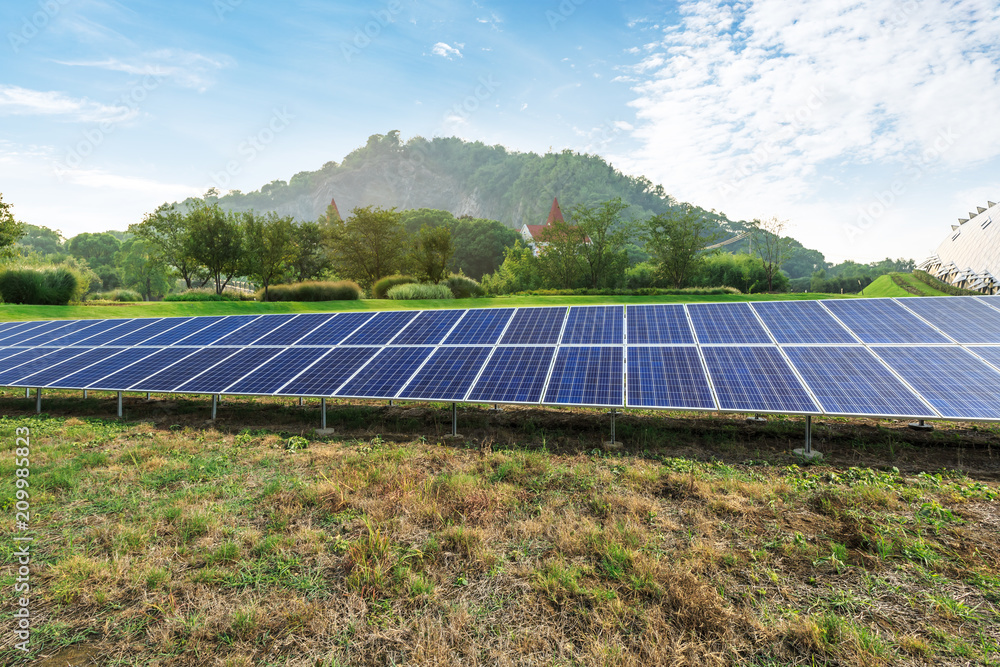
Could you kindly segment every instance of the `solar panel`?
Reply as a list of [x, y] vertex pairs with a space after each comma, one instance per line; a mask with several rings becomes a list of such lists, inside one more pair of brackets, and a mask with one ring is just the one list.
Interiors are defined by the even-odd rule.
[[372, 319], [364, 324], [358, 330], [343, 341], [344, 345], [383, 345], [391, 341], [410, 322], [415, 319], [418, 313], [413, 311], [378, 312]]
[[779, 344], [796, 344], [837, 343], [849, 344], [857, 343], [857, 339], [826, 310], [817, 301], [763, 301], [750, 304], [764, 322], [767, 328]]
[[319, 345], [326, 346], [338, 344], [354, 331], [373, 318], [376, 314], [370, 313], [341, 313], [323, 323], [314, 330], [295, 342], [296, 345]]
[[237, 315], [226, 317], [222, 320], [211, 324], [174, 343], [181, 346], [195, 346], [208, 345], [233, 332], [240, 330], [262, 316], [258, 315]]
[[15, 353], [7, 356], [0, 360], [0, 373], [5, 373], [24, 364], [54, 352], [58, 348], [15, 348]]
[[191, 318], [166, 318], [155, 320], [146, 326], [137, 329], [133, 332], [127, 333], [121, 336], [113, 338], [102, 344], [117, 347], [125, 347], [142, 344], [146, 341], [185, 325], [193, 319]]
[[334, 314], [324, 313], [310, 313], [299, 315], [286, 324], [257, 339], [252, 345], [283, 346], [291, 345], [334, 317]]
[[487, 309], [471, 309], [446, 338], [443, 344], [454, 345], [491, 345], [495, 344], [514, 313], [514, 309], [485, 308]]
[[433, 350], [429, 347], [404, 347], [394, 348], [385, 348], [369, 363], [359, 370], [357, 374], [333, 394], [340, 397], [371, 398], [392, 398], [398, 393]]
[[721, 410], [749, 412], [809, 413], [816, 414], [820, 412], [802, 384], [775, 347], [735, 347], [702, 347], [711, 382], [715, 388]]
[[392, 340], [392, 345], [436, 345], [446, 336], [465, 311], [461, 310], [435, 310], [420, 312], [417, 316], [397, 337]]
[[703, 344], [740, 344], [773, 343], [747, 303], [719, 303], [689, 304], [687, 308], [699, 342]]
[[485, 366], [481, 375], [466, 400], [476, 402], [507, 403], [536, 403], [540, 401], [546, 377], [554, 355], [555, 347], [497, 347]]
[[[45, 387], [70, 389], [87, 387], [91, 384], [135, 362], [157, 353], [161, 348], [102, 348], [114, 353], [106, 359], [74, 372], [69, 371], [65, 376], [51, 381]], [[117, 387], [114, 389], [122, 389], [125, 387]]]
[[627, 306], [628, 344], [693, 344], [695, 340], [683, 305], [675, 304], [654, 304], [656, 305]]
[[3, 370], [0, 370], [0, 386], [25, 386], [17, 381], [51, 366], [67, 360], [80, 354], [82, 350], [78, 348], [32, 348], [27, 350], [21, 355], [9, 357], [0, 362], [3, 366]]
[[570, 308], [565, 328], [561, 341], [562, 345], [623, 345], [623, 324], [624, 310], [623, 306], [574, 306]]
[[285, 385], [275, 392], [286, 395], [313, 396], [329, 396], [355, 373], [363, 365], [379, 353], [380, 349], [372, 347], [350, 347], [346, 348], [336, 348]]
[[128, 319], [122, 320], [107, 320], [99, 321], [94, 325], [67, 334], [59, 337], [48, 343], [48, 345], [69, 346], [77, 345], [88, 347], [92, 347], [91, 339], [102, 334], [108, 334], [119, 329], [132, 321]]
[[25, 352], [27, 348], [13, 347], [7, 348], [0, 348], [0, 361], [9, 357]]
[[283, 314], [279, 315], [265, 315], [208, 344], [210, 345], [243, 346], [250, 345], [259, 339], [270, 333], [275, 332], [295, 319], [298, 315], [290, 314]]
[[145, 328], [148, 327], [154, 323], [162, 321], [161, 318], [143, 318], [126, 320], [118, 326], [93, 334], [80, 343], [90, 347], [94, 347], [104, 345]]
[[[116, 363], [112, 364], [116, 366], [110, 374], [94, 381], [84, 387], [88, 389], [123, 390], [131, 386], [145, 378], [192, 354], [197, 350], [190, 348], [174, 347], [172, 348], [159, 348], [152, 354], [143, 357], [139, 360], [125, 367]], [[101, 364], [117, 361], [118, 357], [113, 357]]]
[[0, 322], [0, 340], [6, 335], [12, 334], [16, 330], [21, 329], [32, 323], [37, 326], [38, 322], [20, 322], [8, 321], [6, 322]]
[[82, 332], [94, 330], [102, 321], [100, 320], [78, 320], [76, 321], [70, 321], [65, 326], [50, 330], [33, 337], [27, 338], [21, 341], [21, 345], [62, 347], [62, 339], [72, 335], [74, 336]]
[[1000, 311], [991, 307], [974, 297], [947, 296], [900, 300], [899, 304], [909, 310], [913, 311], [948, 336], [960, 343], [1000, 343]]
[[281, 353], [282, 349], [273, 347], [242, 348], [234, 354], [204, 373], [176, 387], [175, 391], [182, 393], [221, 393], [233, 384], [256, 369], [264, 363]]
[[29, 376], [21, 378], [18, 385], [43, 387], [59, 379], [116, 354], [118, 350], [111, 348], [74, 348], [81, 354], [63, 362], [54, 364]]
[[128, 386], [129, 391], [171, 391], [180, 385], [201, 374], [210, 371], [214, 365], [219, 363], [236, 353], [235, 349], [222, 347], [200, 349], [155, 373], [151, 374]]
[[826, 414], [930, 418], [937, 416], [866, 348], [859, 346], [849, 347], [790, 347], [784, 349], [793, 365], [803, 377]]
[[567, 309], [563, 307], [544, 307], [542, 308], [519, 308], [513, 316], [500, 342], [502, 344], [531, 344], [538, 345], [557, 344]]
[[[129, 344], [158, 347], [172, 345], [183, 339], [224, 319], [220, 316], [190, 318], [180, 322], [173, 327], [169, 327], [159, 334], [150, 334], [144, 338], [140, 337], [138, 341]], [[133, 335], [137, 337], [146, 330], [142, 330]], [[115, 345], [121, 344], [116, 340]]]
[[968, 349], [989, 363], [998, 368], [1000, 368], [1000, 347], [974, 346]]
[[244, 377], [225, 389], [225, 393], [236, 394], [252, 394], [271, 395], [276, 393], [293, 378], [319, 359], [330, 352], [330, 348], [308, 347], [286, 349], [256, 370], [249, 376]]
[[623, 348], [619, 346], [572, 346], [559, 348], [542, 403], [566, 405], [624, 406], [623, 363]]
[[[874, 348], [874, 352], [884, 360], [917, 391], [944, 417], [972, 419], [1000, 419], [1000, 373], [966, 350], [958, 347], [942, 346], [923, 346], [889, 347]], [[985, 348], [970, 348], [975, 352]]]
[[823, 305], [827, 308], [865, 343], [946, 343], [950, 341], [910, 312], [891, 299], [835, 299], [823, 301]]
[[403, 398], [439, 401], [461, 401], [465, 397], [490, 353], [491, 348], [483, 346], [471, 347], [456, 347], [439, 347], [400, 393], [398, 397]]
[[43, 326], [46, 322], [33, 321], [31, 322], [7, 323], [13, 326], [7, 327], [0, 332], [0, 345], [11, 345], [16, 335], [23, 334], [33, 329]]
[[628, 388], [627, 401], [629, 407], [645, 407], [713, 410], [717, 408], [697, 347], [638, 347], [628, 346]]
[[[5, 338], [1, 341], [4, 346], [23, 346], [30, 347], [38, 344], [32, 341], [38, 339], [43, 341], [49, 340], [55, 335], [63, 335], [73, 330], [66, 328], [73, 322], [64, 320], [62, 321], [49, 321], [41, 323], [39, 326], [17, 332]], [[55, 334], [60, 328], [64, 330], [62, 334]]]

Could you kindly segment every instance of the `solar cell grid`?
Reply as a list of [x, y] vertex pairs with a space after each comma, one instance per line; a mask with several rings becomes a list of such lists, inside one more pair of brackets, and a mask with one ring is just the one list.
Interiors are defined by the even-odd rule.
[[562, 345], [573, 345], [577, 344], [588, 345], [621, 345], [623, 341], [624, 308], [620, 306], [574, 306], [570, 308], [565, 328], [561, 341]]
[[[1000, 373], [966, 350], [958, 347], [929, 347], [923, 346], [891, 347], [876, 347], [874, 352], [884, 360], [934, 407], [944, 417], [972, 419], [1000, 419]], [[969, 348], [974, 352], [983, 348]]]
[[250, 375], [242, 378], [225, 389], [226, 393], [237, 394], [254, 394], [271, 395], [276, 393], [293, 378], [319, 359], [330, 352], [330, 348], [312, 347], [288, 348], [256, 370]]
[[7, 340], [16, 334], [24, 332], [42, 325], [40, 322], [9, 322], [3, 324], [7, 325], [0, 332], [0, 345], [8, 345]]
[[916, 299], [902, 299], [898, 304], [915, 313], [959, 343], [1000, 343], [1000, 311], [991, 307], [974, 297], [948, 296], [944, 297], [927, 297]]
[[436, 310], [420, 312], [417, 316], [397, 337], [392, 340], [392, 345], [436, 345], [444, 338], [466, 311], [460, 310]]
[[279, 393], [286, 395], [311, 396], [329, 396], [360, 368], [378, 353], [379, 349], [371, 347], [356, 347], [354, 348], [336, 348], [316, 363], [303, 372], [281, 389]]
[[948, 339], [891, 299], [834, 299], [823, 301], [823, 305], [827, 308], [865, 343], [949, 343]]
[[410, 322], [417, 317], [417, 313], [413, 311], [398, 311], [394, 312], [381, 312], [377, 314], [344, 340], [342, 344], [347, 345], [383, 345], [388, 343]]
[[807, 347], [786, 347], [785, 352], [810, 388], [826, 414], [861, 415], [896, 417], [936, 417], [934, 413], [866, 348], [860, 346], [848, 347]]
[[[219, 316], [197, 317], [187, 319], [171, 327], [167, 327], [160, 333], [147, 333], [146, 329], [135, 333], [135, 337], [139, 339], [128, 344], [157, 347], [173, 345], [197, 332], [225, 319]], [[123, 344], [120, 341], [115, 341], [115, 345]]]
[[489, 309], [471, 309], [467, 313], [445, 340], [443, 344], [454, 345], [491, 345], [496, 343], [513, 314], [514, 309], [487, 308]]
[[555, 359], [543, 402], [549, 404], [603, 406], [620, 406], [624, 405], [623, 374], [623, 350], [621, 346], [560, 347]]
[[56, 363], [29, 376], [21, 378], [19, 383], [28, 386], [36, 386], [43, 387], [59, 379], [116, 354], [118, 350], [110, 348], [85, 348], [79, 347], [75, 349], [81, 354], [60, 363]]
[[809, 413], [816, 414], [820, 412], [804, 387], [775, 347], [706, 347], [702, 349], [712, 383], [716, 391], [721, 410], [750, 412]]
[[100, 334], [120, 327], [130, 320], [104, 320], [102, 321], [97, 321], [92, 325], [69, 332], [44, 344], [46, 345], [63, 347], [73, 345], [90, 346], [89, 339]]
[[[0, 348], [0, 361], [18, 354], [20, 354], [26, 351], [26, 348], [14, 347], [9, 347], [5, 348]], [[2, 367], [1, 363], [0, 367]]]
[[627, 307], [628, 335], [628, 344], [691, 344], [695, 342], [684, 306], [676, 304], [656, 304], [654, 305], [632, 306]]
[[764, 344], [772, 341], [747, 303], [708, 303], [704, 304], [691, 304], [687, 306], [699, 344]]
[[232, 355], [205, 372], [177, 386], [174, 390], [180, 393], [220, 393], [265, 362], [277, 356], [283, 350], [272, 347], [262, 347], [252, 348], [248, 347], [238, 350]]
[[311, 314], [300, 314], [291, 321], [279, 328], [274, 330], [258, 339], [253, 343], [254, 345], [277, 346], [291, 345], [336, 316], [332, 314], [323, 313], [319, 314], [309, 313]]
[[816, 301], [763, 301], [750, 304], [751, 308], [757, 312], [776, 341], [780, 344], [838, 343], [849, 344], [857, 343], [857, 339], [826, 310]]
[[429, 347], [405, 347], [395, 348], [389, 347], [383, 349], [372, 361], [359, 370], [357, 374], [345, 383], [334, 395], [342, 397], [377, 398], [393, 398], [413, 375], [418, 368], [434, 349]]
[[250, 345], [259, 339], [287, 325], [298, 316], [293, 314], [284, 314], [280, 315], [262, 315], [257, 319], [246, 324], [229, 333], [222, 336], [209, 344], [211, 345], [242, 346]]
[[143, 318], [126, 320], [117, 326], [94, 333], [83, 340], [79, 343], [88, 347], [94, 347], [103, 345], [137, 331], [154, 323], [160, 321], [160, 318]]
[[223, 320], [210, 324], [173, 344], [182, 346], [196, 346], [209, 345], [223, 337], [243, 328], [261, 317], [260, 315], [239, 315], [235, 316], [227, 316]]
[[438, 347], [423, 367], [413, 377], [398, 396], [402, 398], [445, 401], [461, 401], [466, 395], [490, 353], [491, 348], [483, 346], [477, 347], [457, 347]]
[[[62, 377], [53, 380], [44, 386], [54, 388], [86, 388], [91, 384], [125, 367], [132, 363], [156, 353], [162, 348], [103, 348], [113, 353], [108, 358], [94, 363], [75, 372], [67, 370], [67, 374]], [[116, 387], [121, 390], [124, 387]]]
[[295, 345], [321, 345], [325, 346], [338, 344], [354, 331], [375, 317], [374, 313], [341, 313], [323, 323], [315, 329], [295, 342]]
[[549, 346], [544, 347], [497, 347], [467, 398], [468, 401], [503, 403], [536, 403], [540, 401], [545, 382], [556, 348]]
[[128, 386], [128, 390], [139, 391], [172, 391], [180, 385], [206, 372], [211, 372], [211, 368], [237, 352], [231, 348], [204, 348], [195, 351], [165, 368]]
[[111, 373], [84, 386], [88, 389], [122, 390], [133, 385], [141, 380], [194, 353], [195, 349], [189, 348], [175, 347], [171, 348], [158, 348], [154, 353], [143, 357], [127, 366], [118, 362], [118, 357], [112, 357], [99, 365], [110, 364], [112, 368]]
[[984, 346], [974, 346], [969, 348], [972, 352], [994, 366], [1000, 369], [1000, 347]]
[[163, 319], [155, 320], [146, 326], [139, 328], [132, 332], [126, 333], [117, 337], [111, 338], [106, 342], [101, 344], [116, 347], [126, 347], [134, 345], [145, 344], [145, 341], [153, 339], [161, 334], [168, 333], [181, 326], [185, 326], [193, 318], [165, 318]]
[[53, 333], [61, 329], [65, 329], [62, 334], [72, 331], [64, 328], [70, 324], [70, 321], [49, 321], [40, 324], [39, 326], [21, 330], [6, 337], [1, 341], [4, 346], [24, 346], [29, 347], [38, 344], [30, 341], [39, 340], [49, 340]]
[[19, 354], [8, 357], [0, 361], [0, 386], [23, 386], [14, 383], [19, 379], [79, 354], [82, 350], [74, 349], [70, 351], [62, 348], [28, 348]]
[[717, 409], [697, 347], [636, 347], [628, 346], [628, 405], [632, 407], [647, 407], [693, 409]]
[[540, 308], [519, 308], [513, 316], [500, 342], [505, 345], [514, 344], [523, 344], [544, 345], [557, 343], [561, 332], [567, 309], [563, 307], [544, 307]]
[[72, 321], [65, 326], [23, 340], [21, 344], [36, 346], [40, 345], [58, 347], [63, 347], [66, 339], [73, 340], [78, 338], [81, 333], [85, 338], [88, 332], [97, 333], [104, 321], [98, 320], [79, 320]]

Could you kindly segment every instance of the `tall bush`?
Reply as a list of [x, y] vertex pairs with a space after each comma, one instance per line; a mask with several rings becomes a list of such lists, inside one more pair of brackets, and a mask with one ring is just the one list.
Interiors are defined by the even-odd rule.
[[372, 297], [378, 299], [383, 299], [388, 298], [387, 295], [388, 290], [397, 285], [406, 284], [419, 283], [418, 279], [409, 275], [396, 274], [382, 278], [374, 283], [372, 290]]
[[389, 289], [387, 295], [389, 299], [398, 300], [453, 299], [454, 295], [447, 285], [443, 284], [402, 284]]
[[444, 282], [449, 288], [455, 298], [477, 298], [485, 296], [485, 291], [478, 281], [463, 275], [457, 274], [452, 274]]
[[[357, 300], [361, 298], [362, 292], [361, 288], [354, 281], [339, 281], [335, 282], [321, 281], [308, 281], [299, 283], [280, 285], [274, 285], [269, 288], [267, 296], [267, 301], [321, 301], [344, 300]], [[260, 301], [264, 301], [264, 290], [259, 290], [256, 298]]]
[[6, 303], [38, 305], [65, 305], [72, 301], [80, 301], [86, 292], [89, 282], [78, 272], [64, 266], [56, 266], [47, 268], [11, 268], [0, 273], [0, 295]]

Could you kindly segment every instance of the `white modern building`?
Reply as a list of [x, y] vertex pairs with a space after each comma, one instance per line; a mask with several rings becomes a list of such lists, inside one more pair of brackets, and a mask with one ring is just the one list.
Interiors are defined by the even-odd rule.
[[955, 286], [988, 294], [1000, 294], [1000, 205], [990, 201], [986, 207], [977, 207], [977, 212], [970, 212], [968, 218], [959, 218], [958, 224], [952, 225], [952, 231], [937, 249], [936, 253], [922, 262], [918, 267], [942, 280]]

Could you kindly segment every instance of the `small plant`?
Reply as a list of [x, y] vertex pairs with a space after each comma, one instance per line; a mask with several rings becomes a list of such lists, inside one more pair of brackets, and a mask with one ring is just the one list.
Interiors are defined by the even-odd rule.
[[456, 298], [479, 298], [485, 296], [485, 291], [479, 283], [475, 280], [466, 276], [458, 274], [453, 274], [444, 281], [455, 297]]
[[437, 284], [405, 284], [395, 286], [388, 290], [387, 297], [394, 300], [416, 300], [439, 299], [453, 299], [454, 295], [447, 285]]
[[284, 447], [285, 450], [294, 452], [295, 451], [308, 448], [309, 442], [307, 439], [301, 436], [292, 436], [285, 442]]
[[372, 297], [376, 299], [383, 299], [388, 298], [387, 293], [391, 288], [399, 285], [419, 283], [418, 279], [409, 275], [396, 274], [382, 278], [375, 283], [372, 289]]
[[126, 302], [139, 302], [143, 301], [142, 295], [133, 290], [124, 289], [114, 290], [94, 293], [88, 296], [87, 301]]
[[216, 294], [214, 290], [206, 289], [191, 289], [184, 292], [164, 296], [163, 301], [176, 302], [213, 302], [253, 300], [238, 293], [230, 292], [224, 292], [221, 294]]
[[[361, 300], [362, 292], [361, 287], [352, 281], [307, 281], [298, 283], [269, 286], [267, 300], [272, 302], [281, 301], [310, 301], [308, 302], [343, 300]], [[256, 297], [258, 301], [264, 301], [264, 290], [259, 290]]]

